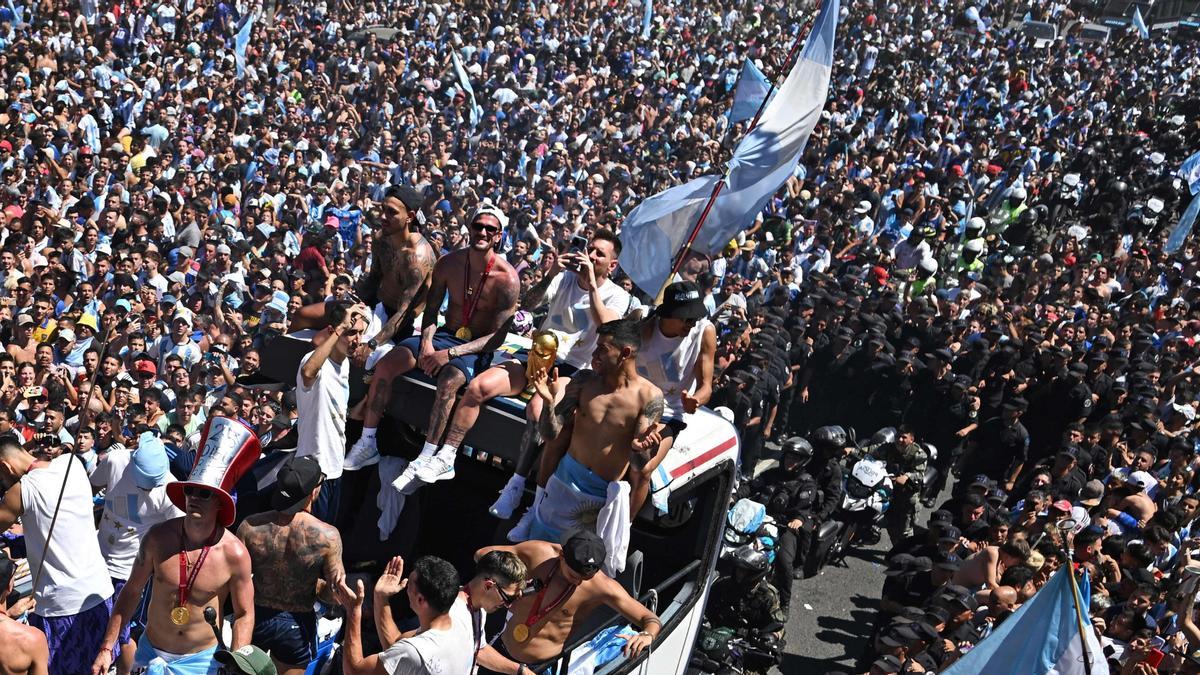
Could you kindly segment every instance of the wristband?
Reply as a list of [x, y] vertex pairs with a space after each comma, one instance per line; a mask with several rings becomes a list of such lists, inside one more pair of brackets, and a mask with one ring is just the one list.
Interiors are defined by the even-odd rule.
[[447, 351], [449, 358], [453, 359], [459, 356], [456, 352], [456, 347], [452, 346]]

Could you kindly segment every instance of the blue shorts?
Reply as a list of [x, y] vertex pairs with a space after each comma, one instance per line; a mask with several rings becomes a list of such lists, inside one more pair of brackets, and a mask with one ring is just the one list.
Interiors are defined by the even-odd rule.
[[[449, 360], [447, 366], [452, 367], [461, 372], [465, 377], [467, 382], [471, 381], [476, 374], [490, 367], [493, 354], [489, 352], [487, 353], [464, 355]], [[435, 350], [447, 350], [452, 347], [460, 346], [468, 342], [456, 337], [448, 331], [440, 329], [433, 336], [432, 343]], [[419, 357], [421, 337], [416, 335], [399, 342], [398, 346], [408, 349], [415, 359]]]
[[255, 624], [252, 639], [253, 644], [270, 653], [272, 658], [287, 665], [305, 667], [317, 657], [317, 618], [314, 612], [289, 612], [255, 604]]
[[[76, 675], [90, 671], [91, 665], [100, 649], [111, 613], [113, 598], [109, 598], [78, 614], [55, 617], [44, 617], [35, 613], [29, 615], [29, 625], [42, 631], [46, 636], [49, 649], [49, 675]], [[112, 653], [114, 662], [120, 653], [120, 641]]]

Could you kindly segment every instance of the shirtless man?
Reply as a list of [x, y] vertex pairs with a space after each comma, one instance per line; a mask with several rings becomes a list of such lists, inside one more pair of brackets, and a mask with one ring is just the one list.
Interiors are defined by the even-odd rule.
[[[360, 468], [378, 461], [376, 429], [386, 410], [392, 391], [393, 380], [417, 366], [437, 382], [437, 391], [423, 449], [420, 454], [392, 484], [397, 489], [405, 493], [419, 481], [424, 483], [453, 478], [455, 452], [438, 452], [437, 443], [443, 434], [459, 389], [490, 364], [493, 337], [507, 325], [516, 308], [520, 289], [518, 276], [512, 266], [493, 250], [507, 224], [507, 216], [496, 207], [486, 203], [472, 216], [470, 246], [450, 253], [439, 259], [434, 269], [419, 336], [408, 337], [379, 362], [369, 390], [362, 436], [345, 459], [345, 469]], [[448, 294], [449, 302], [443, 327], [437, 327], [437, 318], [442, 301]]]
[[106, 675], [112, 661], [112, 648], [121, 629], [137, 609], [147, 582], [153, 582], [145, 632], [139, 642], [135, 666], [145, 667], [151, 660], [162, 658], [174, 672], [215, 675], [218, 666], [214, 658], [218, 643], [204, 616], [205, 609], [212, 607], [220, 620], [224, 600], [231, 597], [234, 616], [231, 649], [235, 650], [250, 643], [254, 624], [254, 591], [251, 579], [251, 559], [241, 540], [221, 525], [218, 515], [222, 509], [215, 489], [187, 483], [183, 488], [185, 516], [156, 525], [145, 536], [127, 582], [118, 596], [101, 647], [92, 666], [92, 675]]
[[15, 675], [47, 675], [49, 655], [45, 633], [9, 618], [7, 612], [7, 599], [13, 591], [13, 579], [17, 565], [5, 554], [0, 551], [0, 588], [3, 592], [0, 596], [0, 639], [6, 647], [0, 651], [0, 673]]
[[1123, 533], [1136, 532], [1146, 525], [1158, 510], [1155, 502], [1148, 496], [1147, 491], [1158, 483], [1149, 472], [1140, 471], [1129, 473], [1127, 469], [1114, 472], [1103, 504], [1105, 517], [1097, 524], [1112, 525]]
[[1000, 588], [1000, 581], [1006, 569], [1024, 563], [1030, 554], [1030, 546], [1023, 540], [1015, 540], [999, 546], [989, 546], [969, 557], [954, 575], [953, 583], [963, 586], [973, 591], [982, 588], [993, 590]]
[[35, 321], [29, 313], [19, 313], [15, 320], [16, 328], [12, 341], [6, 346], [6, 351], [13, 356], [17, 363], [30, 362], [34, 360], [38, 343], [32, 338], [35, 327]]
[[[637, 358], [641, 342], [640, 325], [633, 319], [620, 319], [600, 325], [590, 370], [580, 371], [559, 400], [557, 387], [544, 376], [534, 381], [536, 391], [548, 404], [541, 420], [546, 447], [543, 453], [539, 482], [544, 487], [531, 509], [530, 539], [557, 541], [566, 530], [580, 527], [584, 521], [613, 522], [604, 516], [619, 506], [609, 485], [626, 477], [635, 455], [648, 462], [662, 440], [658, 428], [664, 405], [662, 391], [637, 373]], [[628, 537], [629, 517], [624, 517], [620, 528], [606, 533], [606, 545], [615, 555], [605, 568], [615, 573], [623, 569], [624, 562], [621, 550]]]
[[249, 553], [255, 577], [255, 623], [252, 642], [269, 653], [280, 675], [301, 675], [316, 656], [317, 620], [313, 607], [318, 594], [327, 602], [334, 602], [330, 588], [344, 583], [344, 569], [341, 558], [342, 544], [337, 529], [313, 516], [311, 510], [321, 486], [323, 475], [316, 459], [307, 457], [291, 457], [280, 468], [272, 503], [275, 510], [250, 516], [240, 526], [237, 533]]
[[476, 559], [494, 551], [508, 551], [516, 554], [525, 564], [538, 591], [524, 596], [511, 605], [511, 617], [504, 629], [501, 640], [493, 645], [505, 656], [520, 664], [536, 664], [558, 657], [577, 623], [585, 623], [592, 612], [604, 605], [624, 616], [633, 626], [640, 627], [640, 632], [629, 640], [623, 650], [625, 656], [633, 658], [651, 645], [661, 629], [661, 621], [655, 614], [628, 594], [622, 586], [599, 568], [607, 555], [604, 544], [596, 534], [586, 530], [576, 530], [569, 534], [562, 545], [541, 541], [530, 541], [511, 546], [486, 547], [476, 553]]
[[[556, 259], [541, 281], [527, 292], [522, 301], [523, 308], [531, 311], [546, 303], [549, 307], [540, 329], [551, 331], [558, 343], [556, 362], [561, 387], [569, 383], [569, 377], [589, 363], [596, 339], [596, 330], [602, 323], [623, 317], [633, 303], [630, 295], [609, 277], [617, 265], [622, 243], [610, 230], [598, 230], [585, 250], [573, 250]], [[485, 402], [499, 396], [516, 396], [528, 387], [527, 364], [519, 357], [492, 367], [472, 379], [455, 410], [441, 452], [455, 453], [475, 423]], [[533, 396], [526, 404], [526, 430], [522, 437], [516, 471], [489, 512], [502, 519], [509, 518], [523, 495], [525, 480], [536, 458], [536, 447], [540, 442], [537, 432], [537, 422], [542, 410], [542, 398]], [[564, 271], [563, 264], [573, 268]]]
[[[374, 309], [363, 344], [373, 351], [385, 344], [396, 334], [406, 337], [411, 334], [416, 317], [423, 311], [433, 268], [437, 258], [436, 253], [420, 232], [418, 216], [423, 200], [420, 192], [408, 186], [392, 186], [382, 201], [381, 236], [376, 240], [372, 255], [373, 262], [370, 273], [359, 281], [355, 290], [358, 296], [368, 303], [374, 302]], [[291, 319], [291, 329], [323, 328], [327, 323], [325, 302], [302, 307]]]

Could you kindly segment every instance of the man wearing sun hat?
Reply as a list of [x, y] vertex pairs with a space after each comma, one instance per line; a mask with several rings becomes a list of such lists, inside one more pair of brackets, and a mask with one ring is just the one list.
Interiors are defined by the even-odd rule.
[[152, 668], [160, 665], [173, 675], [214, 674], [217, 640], [203, 614], [210, 607], [216, 610], [219, 621], [226, 598], [233, 600], [232, 648], [236, 650], [250, 643], [254, 622], [254, 596], [250, 557], [243, 543], [228, 528], [234, 522], [235, 506], [229, 491], [261, 455], [259, 440], [242, 422], [222, 416], [210, 419], [201, 437], [196, 461], [187, 481], [167, 483], [168, 499], [186, 514], [155, 526], [146, 534], [126, 584], [114, 602], [112, 615], [92, 668], [93, 675], [104, 675], [112, 664], [114, 646], [122, 627], [133, 616], [148, 582], [154, 586], [146, 613], [146, 630], [138, 645], [135, 666]]

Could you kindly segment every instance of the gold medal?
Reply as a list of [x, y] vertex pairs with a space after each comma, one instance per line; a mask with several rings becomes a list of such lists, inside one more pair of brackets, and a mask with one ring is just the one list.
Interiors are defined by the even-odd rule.
[[530, 635], [529, 627], [526, 624], [523, 623], [516, 625], [513, 631], [513, 638], [519, 642], [523, 643], [529, 639]]
[[171, 610], [170, 617], [173, 624], [180, 626], [187, 624], [190, 617], [190, 610], [185, 606], [177, 606]]
[[455, 337], [462, 340], [468, 340], [468, 341], [472, 339], [472, 332], [470, 328], [464, 325], [455, 332]]

